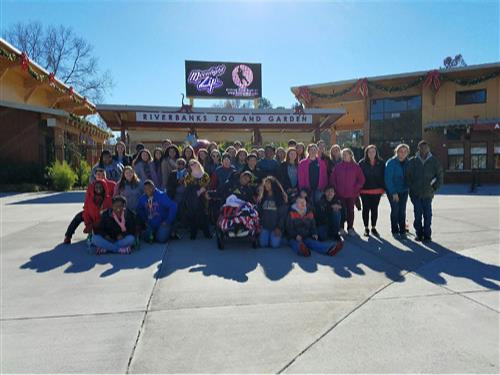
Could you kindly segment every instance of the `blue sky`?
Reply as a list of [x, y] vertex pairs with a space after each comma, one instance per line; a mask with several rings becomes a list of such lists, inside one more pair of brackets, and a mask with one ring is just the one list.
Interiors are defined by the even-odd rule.
[[[289, 106], [295, 101], [289, 87], [293, 86], [437, 68], [445, 57], [461, 53], [469, 65], [499, 61], [500, 32], [499, 27], [500, 9], [498, 1], [476, 2], [318, 2], [314, 3], [298, 2], [199, 2], [65, 1], [0, 1], [0, 25], [2, 29], [18, 21], [39, 20], [45, 23], [68, 25], [94, 45], [102, 69], [110, 69], [116, 83], [113, 93], [105, 101], [112, 104], [179, 105], [180, 93], [184, 91], [184, 60], [256, 62], [262, 64], [263, 94], [276, 106]], [[210, 101], [196, 100], [196, 106], [210, 106]]]

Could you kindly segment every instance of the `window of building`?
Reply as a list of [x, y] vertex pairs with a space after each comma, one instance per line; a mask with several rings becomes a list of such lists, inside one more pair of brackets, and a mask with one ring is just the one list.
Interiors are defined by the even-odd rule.
[[415, 150], [418, 143], [422, 138], [422, 107], [421, 96], [406, 96], [397, 98], [375, 99], [371, 100], [370, 111], [370, 143], [377, 144], [381, 157], [386, 159], [392, 157], [394, 147], [392, 146], [403, 142], [409, 144], [412, 150]]
[[471, 169], [486, 169], [487, 165], [487, 146], [486, 142], [477, 142], [475, 143], [471, 143]]
[[481, 90], [477, 90], [457, 91], [456, 94], [456, 105], [477, 104], [486, 103], [487, 99], [487, 92], [486, 88]]
[[464, 170], [464, 147], [462, 143], [450, 143], [448, 147], [448, 170]]
[[337, 131], [336, 136], [336, 143], [340, 145], [343, 148], [347, 147], [348, 148], [363, 148], [363, 130], [346, 130], [344, 131]]
[[496, 169], [500, 169], [500, 142], [495, 142], [494, 145], [494, 168]]

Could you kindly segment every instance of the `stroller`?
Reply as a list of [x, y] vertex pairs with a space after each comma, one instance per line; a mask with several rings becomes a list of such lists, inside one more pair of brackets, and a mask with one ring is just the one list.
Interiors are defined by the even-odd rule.
[[257, 248], [258, 242], [258, 233], [260, 228], [258, 215], [257, 211], [253, 205], [239, 199], [234, 195], [232, 195], [227, 198], [226, 202], [221, 208], [216, 223], [216, 239], [219, 250], [223, 250], [225, 245], [225, 239], [227, 238], [246, 239], [251, 240], [253, 248]]

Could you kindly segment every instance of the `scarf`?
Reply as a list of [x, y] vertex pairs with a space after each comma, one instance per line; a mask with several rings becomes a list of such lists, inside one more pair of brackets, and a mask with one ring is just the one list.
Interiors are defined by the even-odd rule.
[[122, 232], [126, 232], [126, 224], [125, 217], [125, 213], [123, 210], [120, 217], [119, 218], [113, 210], [112, 216], [115, 221], [120, 227], [122, 231]]

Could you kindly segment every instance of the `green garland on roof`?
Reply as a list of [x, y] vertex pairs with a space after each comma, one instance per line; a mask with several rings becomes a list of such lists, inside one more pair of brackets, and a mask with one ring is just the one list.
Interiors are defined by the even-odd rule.
[[[37, 81], [41, 82], [51, 79], [48, 75], [36, 72], [32, 67], [28, 60], [26, 60], [27, 64], [27, 72]], [[5, 48], [0, 47], [0, 57], [4, 58], [12, 62], [14, 62], [18, 60], [23, 61], [21, 56], [19, 56], [15, 53], [10, 53], [4, 49]], [[81, 100], [74, 95], [70, 93], [71, 89], [67, 90], [61, 88], [54, 84], [52, 87], [60, 93], [65, 94], [69, 94], [74, 103], [78, 104], [82, 104], [85, 100]]]
[[[461, 86], [472, 86], [500, 76], [500, 71], [495, 72], [468, 79], [453, 78], [443, 74], [439, 73], [439, 79], [442, 85], [446, 82], [452, 82]], [[427, 74], [424, 74], [415, 79], [415, 80], [403, 85], [386, 86], [372, 81], [367, 81], [368, 86], [377, 90], [382, 91], [387, 93], [402, 92], [417, 86], [424, 82], [427, 78]], [[353, 91], [357, 84], [356, 82], [343, 90], [329, 94], [322, 94], [308, 89], [311, 96], [323, 99], [337, 98]]]

